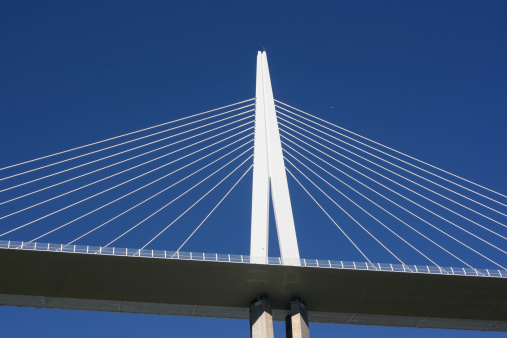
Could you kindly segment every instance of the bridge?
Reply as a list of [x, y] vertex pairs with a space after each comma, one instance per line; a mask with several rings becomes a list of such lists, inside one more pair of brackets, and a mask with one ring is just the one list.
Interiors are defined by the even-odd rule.
[[[257, 84], [255, 98], [1, 168], [0, 262], [4, 276], [0, 279], [0, 305], [251, 319], [251, 337], [272, 337], [272, 320], [286, 320], [288, 336], [309, 336], [309, 322], [503, 331], [507, 331], [505, 242], [507, 196], [331, 123], [322, 118], [274, 99], [265, 51], [257, 56]], [[225, 224], [224, 242], [234, 242], [236, 219], [229, 219], [232, 214], [250, 223], [250, 251], [204, 252], [213, 245], [207, 242], [206, 232]], [[271, 203], [280, 256], [269, 256]], [[301, 259], [306, 241], [318, 240], [324, 250]], [[202, 251], [184, 251], [194, 242]], [[223, 207], [235, 208], [237, 214]]]

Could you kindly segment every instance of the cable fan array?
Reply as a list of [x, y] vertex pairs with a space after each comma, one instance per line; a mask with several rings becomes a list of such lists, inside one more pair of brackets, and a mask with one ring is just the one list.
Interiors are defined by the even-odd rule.
[[284, 103], [275, 100], [287, 173], [297, 185], [290, 190], [293, 197], [296, 189], [302, 190], [314, 203], [332, 225], [337, 228], [342, 239], [341, 243], [347, 242], [350, 248], [368, 262], [390, 262], [404, 264], [418, 262], [439, 266], [493, 267], [503, 269], [507, 266], [507, 233], [505, 229], [507, 223], [506, 196], [374, 141]]
[[[192, 237], [252, 168], [254, 123], [254, 98], [208, 111], [20, 163], [1, 168], [0, 189], [0, 239], [21, 239], [29, 243], [36, 241], [73, 244], [88, 241], [105, 247], [118, 244], [143, 248], [162, 238], [179, 251]], [[197, 225], [193, 231], [183, 228], [177, 229], [178, 236], [167, 236], [168, 230], [181, 219]], [[202, 205], [201, 212], [190, 213], [197, 204]]]
[[[139, 249], [156, 246], [180, 251], [202, 227], [253, 167], [255, 100], [250, 99], [208, 111], [9, 166], [0, 169], [0, 240], [22, 240], [28, 243], [44, 241], [57, 243], [131, 247]], [[314, 252], [305, 248], [319, 249], [330, 246], [326, 258], [374, 263], [394, 263], [505, 269], [507, 250], [507, 196], [441, 169], [279, 101], [275, 100], [282, 145], [301, 251], [306, 257], [315, 257]], [[241, 191], [248, 211], [227, 211], [247, 224], [251, 191]], [[316, 242], [309, 246], [303, 244], [310, 239]], [[249, 232], [247, 225], [242, 232]]]

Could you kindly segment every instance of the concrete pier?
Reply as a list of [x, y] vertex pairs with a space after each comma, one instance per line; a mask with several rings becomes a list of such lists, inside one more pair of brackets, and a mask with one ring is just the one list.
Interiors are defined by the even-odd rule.
[[251, 338], [274, 338], [273, 326], [273, 322], [271, 310], [271, 306], [269, 300], [264, 297], [260, 297], [250, 305], [250, 330]]
[[306, 306], [299, 297], [291, 302], [291, 310], [290, 314], [286, 318], [286, 338], [310, 338], [309, 329], [308, 316]]

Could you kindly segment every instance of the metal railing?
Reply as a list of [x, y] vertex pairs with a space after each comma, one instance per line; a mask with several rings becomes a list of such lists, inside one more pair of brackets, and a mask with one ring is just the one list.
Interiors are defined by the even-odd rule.
[[[282, 265], [282, 259], [279, 257], [251, 257], [247, 255], [235, 255], [227, 254], [184, 252], [159, 250], [135, 249], [108, 247], [43, 243], [0, 240], [0, 249], [4, 249], [57, 252], [102, 255], [124, 256], [135, 257], [145, 257], [163, 259], [170, 259], [219, 262], [240, 263], [249, 263], [273, 265]], [[476, 276], [486, 277], [507, 278], [507, 270], [483, 269], [432, 266], [422, 265], [410, 265], [383, 263], [375, 263], [326, 260], [309, 259], [291, 260], [283, 259], [284, 264], [307, 267], [358, 270], [368, 270], [398, 272], [447, 275]]]

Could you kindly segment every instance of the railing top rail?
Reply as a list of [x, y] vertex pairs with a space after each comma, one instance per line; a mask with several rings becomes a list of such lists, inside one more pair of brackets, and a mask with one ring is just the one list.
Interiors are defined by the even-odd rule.
[[[192, 260], [237, 263], [277, 265], [281, 265], [282, 260], [278, 257], [252, 257], [245, 255], [240, 255], [194, 252], [185, 252], [147, 249], [138, 249], [92, 246], [29, 242], [0, 240], [0, 249], [60, 252], [84, 254], [105, 255], [137, 257], [144, 257], [162, 259]], [[306, 267], [340, 269], [386, 271], [425, 274], [454, 275], [502, 278], [507, 278], [507, 270], [485, 269], [481, 269], [457, 267], [448, 267], [417, 265], [408, 265], [385, 263], [378, 263], [372, 264], [364, 262], [343, 261], [312, 259], [296, 259], [292, 264]]]

